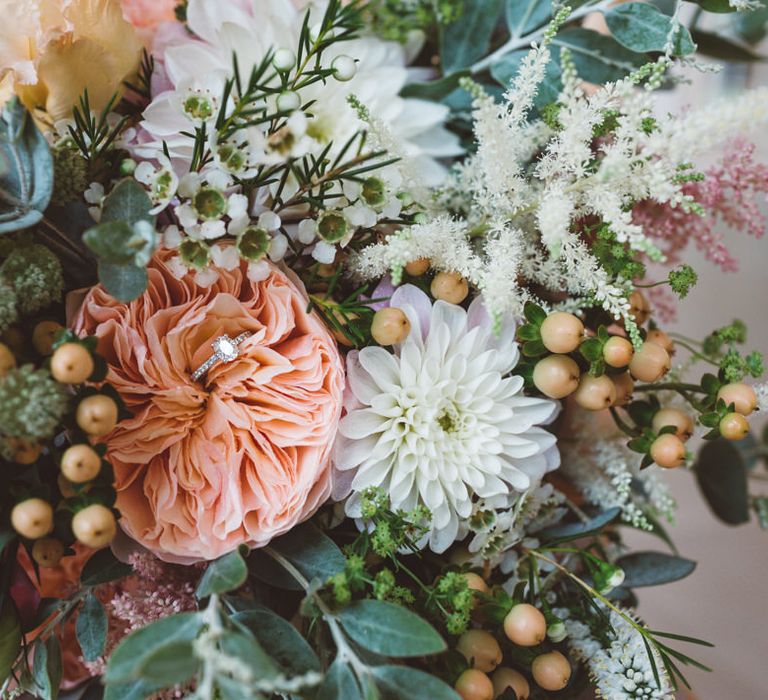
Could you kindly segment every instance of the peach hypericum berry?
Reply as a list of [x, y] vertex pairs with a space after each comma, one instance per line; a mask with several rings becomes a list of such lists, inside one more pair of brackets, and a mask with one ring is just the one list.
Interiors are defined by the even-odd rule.
[[650, 456], [657, 465], [666, 468], [674, 468], [683, 464], [685, 460], [686, 452], [685, 446], [681, 439], [674, 434], [670, 433], [666, 433], [656, 438], [651, 445], [650, 450]]
[[72, 529], [77, 540], [89, 547], [96, 549], [103, 547], [110, 543], [116, 534], [116, 520], [111, 510], [102, 504], [92, 504], [77, 512], [72, 519]]
[[671, 366], [671, 362], [670, 357], [666, 350], [660, 346], [653, 343], [646, 342], [635, 353], [629, 365], [629, 370], [633, 377], [638, 380], [649, 383], [657, 381], [667, 373]]
[[671, 426], [675, 428], [675, 435], [683, 441], [687, 441], [692, 436], [694, 429], [694, 422], [691, 416], [681, 410], [674, 408], [662, 408], [654, 414], [652, 421], [652, 429], [658, 433], [663, 427]]
[[602, 351], [603, 357], [606, 364], [615, 368], [627, 367], [631, 361], [634, 354], [634, 348], [632, 344], [628, 339], [621, 336], [613, 336], [604, 343]]
[[538, 390], [550, 398], [561, 399], [573, 393], [577, 388], [579, 383], [580, 371], [578, 365], [570, 356], [555, 354], [538, 361], [534, 368], [533, 375], [533, 381]]
[[574, 395], [574, 399], [578, 405], [585, 409], [595, 411], [604, 409], [610, 407], [615, 402], [616, 396], [616, 388], [614, 382], [606, 375], [602, 375], [596, 378], [585, 373], [581, 378], [579, 385]]
[[463, 633], [457, 643], [456, 648], [474, 668], [485, 673], [493, 671], [502, 661], [502, 652], [498, 642], [491, 634], [483, 630], [472, 629]]
[[469, 293], [469, 287], [467, 282], [460, 274], [453, 272], [439, 272], [432, 281], [430, 288], [431, 294], [435, 299], [442, 300], [454, 304], [459, 304], [465, 300]]
[[563, 689], [568, 683], [571, 675], [571, 667], [567, 658], [561, 653], [557, 651], [553, 651], [537, 656], [532, 663], [532, 674], [535, 681], [543, 690], [556, 691]]
[[51, 358], [51, 375], [59, 382], [66, 384], [79, 384], [85, 382], [93, 373], [95, 367], [92, 355], [82, 344], [72, 342], [63, 344], [56, 349]]
[[743, 439], [749, 432], [749, 424], [745, 417], [739, 413], [733, 412], [725, 415], [719, 422], [719, 430], [724, 439], [736, 441]]
[[53, 529], [53, 510], [51, 504], [41, 498], [29, 498], [13, 506], [11, 513], [11, 524], [15, 531], [23, 537], [30, 539], [39, 539], [50, 533]]
[[406, 339], [410, 331], [411, 327], [410, 321], [402, 309], [395, 307], [388, 307], [378, 310], [374, 315], [371, 328], [372, 338], [380, 345], [387, 346], [399, 343]]
[[503, 625], [506, 636], [515, 644], [519, 646], [530, 647], [538, 645], [546, 638], [547, 624], [544, 615], [534, 606], [526, 603], [522, 603], [513, 606], [504, 619]]
[[546, 317], [540, 328], [541, 338], [544, 345], [551, 353], [564, 354], [571, 352], [577, 349], [583, 337], [584, 331], [584, 326], [581, 320], [571, 313], [563, 312], [553, 312]]
[[724, 384], [717, 393], [717, 399], [722, 399], [727, 406], [734, 404], [736, 412], [746, 416], [752, 413], [757, 406], [758, 402], [756, 394], [753, 388], [747, 384], [739, 383]]

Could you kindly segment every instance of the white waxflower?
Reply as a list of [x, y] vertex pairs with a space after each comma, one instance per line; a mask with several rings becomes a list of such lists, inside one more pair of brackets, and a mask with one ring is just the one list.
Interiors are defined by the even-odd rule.
[[347, 414], [341, 419], [335, 457], [337, 470], [355, 470], [346, 510], [351, 517], [360, 517], [361, 492], [370, 487], [381, 487], [389, 496], [393, 508], [409, 510], [423, 503], [432, 513], [429, 546], [440, 553], [467, 531], [475, 499], [505, 498], [511, 490], [523, 491], [536, 484], [555, 463], [555, 436], [538, 426], [552, 419], [559, 405], [553, 401], [523, 396], [523, 377], [511, 375], [519, 356], [512, 323], [503, 327], [499, 335], [494, 335], [489, 318], [479, 299], [468, 310], [439, 300], [432, 306], [426, 294], [410, 284], [395, 290], [390, 303], [406, 312], [411, 324], [410, 335], [391, 352], [380, 347], [368, 347], [348, 355], [348, 391]]
[[203, 175], [196, 173], [189, 173], [181, 178], [178, 188], [179, 195], [185, 200], [175, 208], [174, 213], [185, 233], [191, 238], [209, 240], [216, 239], [228, 234], [237, 236], [246, 229], [250, 220], [248, 210], [248, 197], [239, 193], [229, 193], [225, 191], [229, 184], [228, 177], [219, 171], [212, 170]]
[[148, 193], [154, 206], [150, 213], [157, 214], [164, 210], [176, 194], [179, 184], [179, 179], [173, 168], [169, 159], [163, 154], [158, 154], [157, 159], [157, 166], [148, 161], [143, 161], [138, 164], [134, 172], [134, 178], [148, 188]]

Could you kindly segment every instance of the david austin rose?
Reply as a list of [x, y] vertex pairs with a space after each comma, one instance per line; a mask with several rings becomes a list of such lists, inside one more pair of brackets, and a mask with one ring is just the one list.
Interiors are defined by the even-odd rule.
[[28, 109], [43, 108], [53, 121], [71, 117], [72, 111], [87, 87], [91, 106], [95, 110], [102, 110], [114, 93], [121, 90], [122, 83], [136, 68], [140, 59], [141, 45], [132, 26], [123, 18], [120, 0], [0, 0], [0, 78], [5, 85], [8, 81]]
[[[109, 364], [108, 380], [119, 392], [134, 417], [124, 421], [106, 438], [109, 459], [114, 466], [122, 528], [133, 538], [164, 560], [185, 563], [216, 558], [242, 544], [258, 548], [310, 516], [329, 497], [331, 489], [330, 454], [340, 414], [344, 381], [343, 365], [334, 339], [316, 315], [306, 313], [307, 299], [293, 281], [273, 265], [266, 280], [250, 282], [244, 265], [231, 271], [219, 270], [218, 280], [208, 288], [198, 286], [190, 274], [178, 280], [166, 263], [173, 253], [162, 250], [150, 264], [148, 290], [129, 305], [117, 302], [98, 286], [89, 291], [74, 321], [75, 331], [98, 336], [98, 348]], [[190, 374], [212, 355], [211, 342], [225, 334], [233, 338], [246, 331], [253, 334], [240, 345], [240, 355], [234, 362], [216, 364], [200, 382], [192, 381]]]

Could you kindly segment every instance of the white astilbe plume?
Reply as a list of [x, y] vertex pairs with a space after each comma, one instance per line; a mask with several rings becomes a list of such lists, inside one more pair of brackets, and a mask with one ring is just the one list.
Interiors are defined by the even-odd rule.
[[[674, 692], [658, 651], [651, 645], [647, 648], [641, 634], [623, 617], [614, 611], [610, 611], [609, 619], [612, 630], [608, 633], [611, 643], [606, 647], [593, 636], [589, 626], [577, 620], [568, 618], [569, 612], [564, 609], [556, 609], [554, 613], [563, 618], [567, 633], [567, 640], [570, 652], [585, 665], [594, 684], [597, 696], [609, 700], [674, 700]], [[649, 656], [648, 648], [651, 649], [659, 678], [657, 684]], [[635, 619], [628, 611], [624, 614]]]

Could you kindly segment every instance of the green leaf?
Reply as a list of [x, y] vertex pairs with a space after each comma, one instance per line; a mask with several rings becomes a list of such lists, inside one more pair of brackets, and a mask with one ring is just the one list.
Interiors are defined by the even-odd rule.
[[545, 354], [547, 352], [546, 348], [541, 340], [526, 341], [522, 347], [522, 353], [527, 357], [538, 357]]
[[679, 580], [691, 574], [696, 566], [695, 562], [685, 558], [661, 552], [646, 551], [648, 552], [634, 552], [618, 559], [615, 564], [623, 569], [626, 577], [622, 585], [629, 588], [658, 585]]
[[238, 659], [252, 670], [254, 677], [262, 679], [275, 677], [279, 674], [279, 670], [273, 661], [257, 641], [250, 636], [239, 632], [229, 632], [220, 638], [219, 644], [223, 652], [227, 655]]
[[709, 12], [718, 13], [732, 13], [737, 11], [735, 7], [731, 6], [729, 0], [689, 0], [698, 5], [703, 9]]
[[442, 652], [448, 647], [440, 634], [428, 623], [416, 614], [401, 606], [379, 600], [358, 600], [340, 611], [338, 617], [344, 629], [355, 642], [369, 650], [385, 656], [398, 657], [422, 656]]
[[425, 99], [435, 101], [439, 101], [448, 95], [458, 87], [460, 79], [471, 74], [466, 70], [460, 70], [452, 73], [442, 78], [427, 82], [412, 82], [404, 86], [400, 93], [401, 96]]
[[364, 698], [357, 681], [348, 664], [342, 661], [337, 658], [328, 670], [324, 680], [316, 696], [315, 700], [364, 700]]
[[148, 277], [146, 269], [132, 265], [114, 265], [100, 261], [98, 265], [99, 280], [109, 294], [121, 302], [129, 302], [139, 297], [146, 289], [148, 282]]
[[749, 522], [749, 505], [746, 467], [742, 458], [737, 449], [729, 442], [723, 439], [716, 439], [704, 445], [699, 453], [697, 462], [694, 468], [698, 484], [713, 513], [725, 523], [734, 525]]
[[164, 686], [140, 680], [129, 683], [113, 684], [106, 685], [103, 700], [145, 700]]
[[21, 648], [22, 631], [20, 621], [14, 607], [8, 597], [4, 597], [2, 607], [0, 611], [0, 686], [10, 674], [13, 664], [19, 653]]
[[613, 38], [588, 29], [572, 28], [559, 33], [553, 41], [553, 46], [570, 49], [579, 77], [592, 83], [601, 84], [621, 79], [645, 63], [647, 57], [624, 48]]
[[287, 675], [302, 675], [310, 671], [319, 671], [321, 667], [317, 656], [309, 644], [294, 626], [271, 610], [263, 607], [256, 608], [236, 613], [230, 619], [248, 629], [269, 655], [280, 664]]
[[[288, 533], [272, 541], [269, 546], [292, 564], [307, 581], [318, 580], [323, 583], [332, 576], [344, 570], [346, 566], [346, 559], [335, 543], [312, 524], [306, 523], [293, 529]], [[248, 560], [249, 568], [252, 574], [264, 582], [277, 587], [292, 590], [302, 590], [303, 586], [289, 573], [269, 556], [260, 550], [253, 550]]]
[[214, 561], [210, 562], [199, 582], [196, 589], [195, 594], [198, 599], [206, 598], [213, 594], [225, 593], [238, 588], [244, 584], [247, 577], [248, 571], [245, 561], [237, 549]]
[[532, 302], [526, 302], [524, 309], [524, 315], [529, 324], [540, 326], [547, 317], [547, 313], [543, 308]]
[[506, 19], [508, 28], [512, 37], [519, 38], [544, 25], [551, 16], [551, 0], [506, 0]]
[[16, 532], [10, 528], [0, 526], [0, 553], [1, 555], [6, 546], [16, 538]]
[[741, 39], [749, 44], [757, 44], [763, 40], [768, 33], [768, 6], [763, 7], [749, 12], [741, 12], [734, 16], [737, 34]]
[[143, 658], [140, 666], [139, 673], [143, 681], [166, 687], [185, 682], [193, 676], [198, 670], [200, 662], [193, 652], [192, 641], [176, 640], [154, 650], [154, 651]]
[[490, 45], [492, 34], [495, 28], [505, 0], [464, 0], [462, 12], [456, 21], [443, 27], [440, 36], [442, 70], [445, 75], [466, 68], [485, 55]]
[[32, 673], [38, 696], [44, 700], [54, 700], [58, 698], [62, 674], [62, 665], [60, 645], [57, 635], [51, 635], [44, 642], [38, 641], [34, 646], [34, 657]]
[[766, 57], [756, 52], [749, 46], [717, 34], [695, 30], [691, 33], [698, 46], [699, 53], [722, 60], [740, 62], [747, 62], [764, 61]]
[[77, 638], [86, 661], [94, 661], [103, 654], [108, 628], [107, 616], [101, 603], [93, 592], [89, 592], [85, 599], [77, 617], [76, 628]]
[[152, 202], [144, 188], [132, 178], [126, 178], [117, 184], [105, 199], [103, 204], [101, 222], [124, 222], [131, 225], [143, 220], [154, 225], [154, 217], [150, 213]]
[[118, 561], [109, 548], [105, 548], [97, 551], [88, 559], [81, 573], [80, 582], [82, 586], [93, 586], [113, 581], [122, 578], [131, 574], [133, 570], [131, 565]]
[[83, 236], [83, 242], [104, 262], [115, 265], [131, 265], [146, 266], [156, 246], [156, 233], [153, 225], [142, 220], [131, 225], [124, 221], [113, 221], [103, 222], [87, 230]]
[[585, 522], [579, 522], [556, 526], [544, 529], [536, 533], [537, 538], [548, 543], [555, 541], [567, 541], [587, 536], [599, 531], [617, 518], [621, 511], [619, 507], [614, 507], [602, 512]]
[[178, 641], [190, 642], [196, 638], [203, 626], [203, 619], [199, 613], [186, 612], [163, 618], [140, 629], [123, 639], [110, 656], [104, 676], [107, 683], [126, 683], [140, 678], [143, 663], [160, 648]]
[[598, 338], [588, 338], [581, 343], [579, 347], [579, 351], [584, 358], [590, 362], [596, 362], [602, 358], [603, 343]]
[[[605, 13], [605, 20], [614, 38], [623, 46], [633, 51], [639, 52], [664, 51], [668, 37], [676, 21], [661, 12], [652, 5], [636, 2], [631, 2], [614, 7]], [[680, 25], [675, 40], [674, 54], [680, 56], [694, 53], [696, 47], [687, 28]]]
[[48, 143], [35, 125], [31, 115], [15, 96], [6, 104], [0, 119], [0, 233], [6, 233], [30, 227], [41, 220], [50, 200], [53, 189], [53, 162]]
[[405, 666], [385, 665], [372, 668], [375, 677], [377, 686], [381, 692], [381, 700], [411, 700], [415, 698], [429, 698], [429, 700], [460, 700], [457, 692], [437, 677], [419, 670]]

